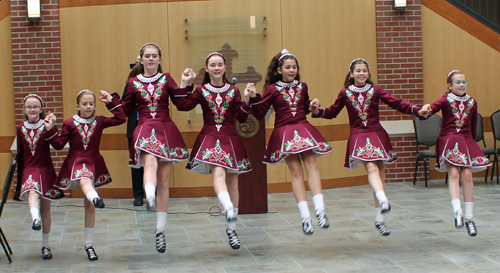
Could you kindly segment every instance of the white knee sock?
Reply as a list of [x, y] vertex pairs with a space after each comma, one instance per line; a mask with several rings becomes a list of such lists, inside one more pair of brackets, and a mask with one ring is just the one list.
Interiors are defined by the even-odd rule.
[[49, 245], [49, 235], [51, 234], [47, 234], [43, 233], [42, 236], [42, 247], [50, 248]]
[[86, 194], [86, 198], [92, 203], [95, 198], [99, 198], [98, 193], [94, 190], [92, 191], [91, 191]]
[[315, 211], [317, 215], [325, 210], [324, 198], [323, 194], [318, 194], [312, 197], [315, 209]]
[[92, 246], [93, 244], [94, 228], [89, 228], [85, 227], [85, 246], [86, 248]]
[[384, 218], [381, 212], [381, 208], [377, 208], [376, 206], [375, 211], [376, 215], [375, 216], [375, 222], [384, 222]]
[[167, 212], [157, 212], [157, 223], [156, 234], [161, 233], [163, 233], [165, 229], [167, 217]]
[[459, 199], [452, 199], [451, 202], [453, 210], [454, 214], [455, 213], [459, 210], [461, 211], [462, 210], [461, 207], [461, 200]]
[[151, 204], [155, 199], [156, 189], [156, 188], [153, 184], [149, 183], [147, 184], [145, 184], [145, 189], [146, 197], [151, 206], [155, 204]]
[[379, 202], [380, 203], [385, 202], [383, 201], [388, 201], [388, 200], [384, 191], [379, 191], [375, 193], [375, 195], [377, 199]]
[[40, 220], [39, 209], [37, 208], [32, 208], [31, 207], [30, 212], [32, 219], [33, 222], [36, 219]]
[[[236, 221], [229, 221], [227, 226], [228, 230], [234, 231], [236, 227]], [[234, 208], [235, 215], [237, 218], [238, 214], [238, 208]]]
[[465, 211], [464, 216], [465, 219], [467, 220], [471, 220], [473, 217], [473, 202], [464, 202]]
[[233, 203], [231, 201], [229, 193], [226, 191], [221, 191], [217, 196], [220, 202], [226, 211], [230, 208], [233, 207]]
[[301, 201], [297, 204], [301, 215], [301, 218], [304, 219], [310, 217], [310, 212], [308, 206], [307, 201]]

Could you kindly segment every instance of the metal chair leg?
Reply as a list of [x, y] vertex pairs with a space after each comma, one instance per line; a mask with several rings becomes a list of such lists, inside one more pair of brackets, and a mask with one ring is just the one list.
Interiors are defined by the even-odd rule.
[[427, 158], [424, 158], [424, 168], [425, 172], [424, 170], [425, 180], [425, 185], [426, 189], [428, 187], [427, 172]]
[[[12, 261], [11, 257], [9, 256], [13, 254], [13, 253], [4, 234], [1, 228], [0, 229], [0, 243], [2, 246], [7, 257], [9, 261], [9, 263], [12, 263]], [[10, 253], [10, 255], [8, 254]]]

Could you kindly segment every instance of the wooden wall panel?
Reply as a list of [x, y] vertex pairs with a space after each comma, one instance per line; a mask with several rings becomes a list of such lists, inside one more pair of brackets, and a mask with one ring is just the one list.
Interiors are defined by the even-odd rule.
[[[170, 70], [176, 80], [180, 77], [180, 73], [187, 67], [192, 67], [197, 74], [200, 67], [194, 67], [195, 64], [187, 62], [187, 56], [197, 52], [186, 52], [191, 48], [196, 48], [193, 44], [200, 41], [193, 38], [185, 39], [184, 29], [191, 24], [190, 18], [196, 19], [198, 24], [204, 20], [208, 21], [217, 17], [219, 18], [255, 16], [266, 16], [267, 35], [266, 37], [258, 35], [253, 39], [262, 39], [267, 48], [267, 56], [263, 56], [260, 65], [267, 67], [268, 62], [282, 46], [281, 41], [281, 20], [279, 0], [246, 0], [244, 1], [180, 2], [169, 3], [169, 30], [170, 40], [176, 42], [171, 44], [170, 53], [171, 63]], [[199, 131], [202, 127], [203, 123], [191, 123], [187, 122], [187, 112], [179, 112], [174, 110], [172, 114], [172, 118], [179, 128], [180, 131]], [[239, 51], [239, 57], [233, 61], [233, 70], [241, 71], [234, 66], [239, 65], [239, 60], [243, 58], [244, 50], [248, 38], [236, 36], [234, 37], [228, 37], [227, 43], [231, 44], [232, 48]], [[205, 56], [214, 51], [220, 49], [218, 46], [213, 48], [208, 48], [200, 58], [203, 61]], [[263, 80], [256, 85], [259, 91], [263, 88]], [[245, 87], [244, 82], [237, 85], [241, 89]], [[265, 78], [265, 71], [256, 71], [261, 74]], [[242, 64], [245, 66], [257, 64]], [[188, 17], [188, 22], [183, 21]], [[219, 39], [215, 35], [213, 39]]]
[[[356, 58], [364, 58], [370, 63], [372, 80], [377, 78], [376, 26], [375, 11], [375, 0], [342, 1], [320, 0], [316, 1], [300, 0], [281, 0], [282, 15], [283, 47], [287, 49], [297, 57], [299, 62], [301, 79], [308, 84], [310, 98], [320, 98], [322, 106], [329, 106], [334, 102], [343, 86], [350, 62]], [[345, 110], [337, 118], [332, 120], [318, 119], [310, 120], [313, 125], [348, 124], [347, 114]], [[278, 53], [282, 49], [276, 48], [274, 54]], [[272, 127], [272, 123], [267, 125]]]
[[[7, 136], [15, 136], [15, 118], [14, 99], [13, 73], [12, 60], [11, 26], [11, 21], [10, 16], [0, 19], [0, 81], [2, 83], [1, 94], [2, 98], [0, 101], [0, 115], [2, 118], [2, 126], [0, 126], [0, 137]], [[1, 1], [5, 3], [9, 1]]]
[[[168, 46], [167, 3], [156, 3], [151, 4], [96, 6], [60, 9], [61, 50], [64, 116], [65, 119], [75, 114], [76, 110], [76, 96], [79, 91], [86, 88], [91, 90], [95, 93], [102, 89], [112, 92], [118, 92], [121, 96], [129, 71], [129, 64], [134, 62], [140, 48], [144, 43], [153, 42], [159, 44], [164, 54], [169, 52]], [[123, 124], [122, 126], [107, 129], [104, 133], [124, 133], [126, 129]], [[110, 116], [110, 114], [102, 103], [98, 102], [97, 114]], [[169, 67], [168, 56], [162, 60], [162, 67]], [[149, 22], [145, 24], [145, 18], [158, 18]]]
[[431, 103], [441, 97], [447, 89], [446, 80], [447, 75], [451, 70], [456, 69], [463, 71], [469, 81], [467, 93], [473, 97], [478, 101], [479, 111], [484, 117], [490, 116], [494, 112], [500, 108], [500, 98], [496, 81], [496, 75], [500, 61], [500, 53], [429, 9], [423, 6], [422, 11], [423, 60], [424, 86], [424, 103]]

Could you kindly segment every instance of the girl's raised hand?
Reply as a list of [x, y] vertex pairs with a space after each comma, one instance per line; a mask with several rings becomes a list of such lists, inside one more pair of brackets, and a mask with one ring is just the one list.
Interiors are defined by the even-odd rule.
[[244, 91], [244, 96], [247, 97], [256, 97], [256, 91], [255, 84], [253, 83], [247, 83], [247, 85]]
[[183, 71], [182, 75], [181, 80], [186, 82], [188, 84], [186, 85], [191, 85], [194, 81], [196, 77], [196, 74], [193, 69], [189, 68], [187, 68]]
[[112, 97], [108, 92], [104, 90], [100, 90], [99, 92], [100, 94], [99, 99], [103, 102], [107, 104], [112, 101]]
[[53, 125], [56, 120], [56, 116], [52, 113], [49, 110], [48, 113], [46, 117], [44, 119], [44, 125], [46, 130], [48, 131], [52, 129]]
[[309, 109], [309, 111], [316, 115], [319, 113], [319, 107], [321, 106], [320, 103], [319, 99], [315, 98], [315, 99], [311, 101]]

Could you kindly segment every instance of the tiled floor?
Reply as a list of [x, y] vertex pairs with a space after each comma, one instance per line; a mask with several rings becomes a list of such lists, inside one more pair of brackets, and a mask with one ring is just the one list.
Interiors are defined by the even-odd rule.
[[500, 187], [482, 182], [480, 178], [475, 185], [475, 219], [479, 235], [474, 238], [468, 235], [466, 229], [455, 229], [454, 220], [447, 188], [443, 181], [433, 181], [427, 190], [420, 183], [416, 186], [407, 183], [389, 184], [387, 190], [393, 210], [387, 215], [385, 221], [392, 231], [389, 237], [380, 236], [374, 225], [374, 210], [371, 189], [367, 186], [324, 190], [327, 213], [332, 226], [328, 229], [320, 229], [314, 220], [315, 234], [308, 237], [302, 233], [299, 214], [292, 193], [269, 194], [269, 214], [239, 215], [237, 231], [242, 242], [241, 250], [233, 250], [229, 247], [225, 229], [225, 219], [221, 216], [211, 216], [205, 213], [187, 214], [182, 212], [208, 211], [211, 206], [219, 204], [216, 198], [197, 198], [171, 199], [166, 231], [167, 251], [163, 254], [156, 253], [154, 233], [156, 214], [146, 212], [144, 206], [135, 211], [130, 199], [105, 199], [106, 206], [113, 209], [98, 210], [94, 245], [100, 260], [92, 262], [88, 260], [83, 249], [83, 208], [79, 207], [84, 202], [80, 199], [68, 199], [53, 203], [51, 240], [53, 260], [41, 260], [41, 231], [32, 231], [27, 204], [9, 201], [0, 220], [1, 225], [14, 252], [12, 265], [0, 250], [0, 272], [472, 272], [500, 272]]

